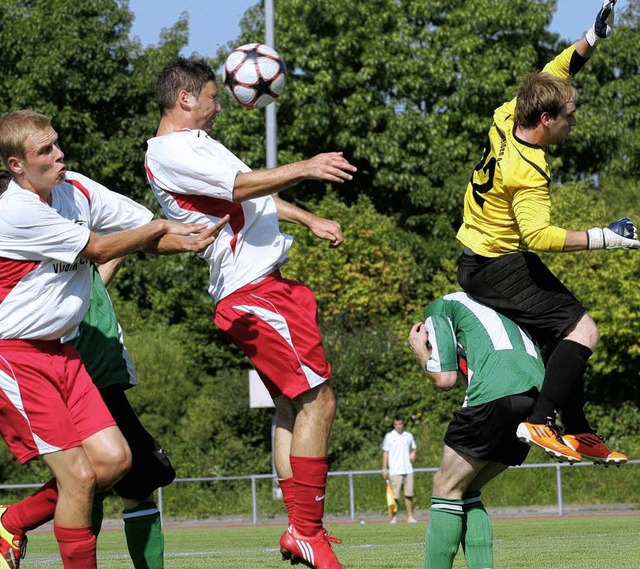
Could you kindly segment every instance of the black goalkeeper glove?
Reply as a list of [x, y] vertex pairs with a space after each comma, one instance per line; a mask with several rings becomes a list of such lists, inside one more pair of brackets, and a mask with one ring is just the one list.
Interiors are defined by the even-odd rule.
[[593, 46], [602, 39], [606, 39], [611, 35], [614, 23], [614, 9], [616, 0], [603, 0], [602, 6], [596, 17], [595, 21], [591, 29], [586, 33], [585, 38], [588, 43]]
[[607, 228], [593, 228], [588, 230], [588, 250], [599, 249], [611, 249], [620, 248], [635, 249], [640, 248], [640, 242], [638, 238], [637, 230], [631, 219], [627, 218], [624, 218], [612, 223]]

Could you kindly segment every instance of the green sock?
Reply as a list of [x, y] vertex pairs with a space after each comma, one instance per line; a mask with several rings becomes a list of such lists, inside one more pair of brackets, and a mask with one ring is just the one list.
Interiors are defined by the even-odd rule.
[[467, 563], [469, 569], [493, 569], [493, 553], [492, 548], [493, 538], [491, 522], [482, 502], [480, 498], [480, 492], [467, 493], [463, 497], [465, 516], [465, 521], [461, 540]]
[[463, 500], [452, 500], [433, 496], [431, 500], [430, 519], [426, 537], [425, 569], [451, 569], [460, 543], [464, 519]]
[[123, 515], [125, 526], [125, 534], [130, 555], [135, 569], [163, 569], [164, 539], [161, 526], [159, 510], [154, 502], [145, 502], [135, 507], [124, 510]]
[[92, 505], [91, 520], [91, 531], [93, 535], [98, 536], [100, 532], [103, 519], [103, 504], [105, 497], [105, 493], [94, 494]]

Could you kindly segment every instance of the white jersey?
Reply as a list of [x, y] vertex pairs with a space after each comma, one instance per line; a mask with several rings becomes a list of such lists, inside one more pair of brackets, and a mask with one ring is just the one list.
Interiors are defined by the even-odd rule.
[[280, 232], [275, 202], [271, 196], [259, 197], [236, 204], [233, 200], [233, 189], [237, 173], [250, 171], [249, 167], [226, 148], [203, 131], [186, 129], [181, 131], [150, 139], [146, 156], [146, 169], [150, 184], [166, 216], [170, 219], [184, 222], [214, 224], [227, 214], [231, 216], [230, 222], [223, 229], [213, 244], [200, 254], [209, 264], [210, 278], [209, 292], [217, 302], [241, 287], [265, 276], [286, 262], [286, 252], [290, 248], [293, 238]]
[[78, 173], [68, 172], [64, 182], [51, 190], [52, 206], [45, 203], [36, 193], [22, 189], [13, 180], [0, 198], [0, 339], [56, 340], [76, 327], [81, 321], [88, 307], [91, 287], [89, 261], [77, 257], [88, 242], [91, 230], [105, 233], [134, 228], [150, 221], [154, 214], [130, 199], [110, 191], [105, 187]]
[[390, 475], [404, 475], [413, 473], [413, 465], [410, 460], [410, 455], [412, 450], [417, 448], [413, 435], [407, 431], [399, 433], [394, 429], [386, 434], [383, 441], [382, 450], [388, 453], [388, 469]]

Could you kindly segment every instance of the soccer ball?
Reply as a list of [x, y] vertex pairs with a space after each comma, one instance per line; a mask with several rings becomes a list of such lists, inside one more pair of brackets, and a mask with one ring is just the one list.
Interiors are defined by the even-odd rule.
[[273, 102], [284, 90], [286, 71], [284, 61], [274, 49], [266, 45], [258, 43], [253, 43], [240, 46], [229, 55], [225, 62], [223, 70], [223, 79], [224, 87], [228, 94], [242, 106], [250, 108], [261, 108]]

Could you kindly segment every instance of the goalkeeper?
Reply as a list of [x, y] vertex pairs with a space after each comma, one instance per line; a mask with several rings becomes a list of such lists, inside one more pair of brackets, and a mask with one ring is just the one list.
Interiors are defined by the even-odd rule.
[[[609, 36], [613, 25], [615, 0], [605, 0], [591, 28], [583, 38], [562, 52], [539, 73], [527, 75], [519, 85], [515, 99], [504, 104], [495, 111], [484, 156], [473, 172], [465, 194], [463, 223], [456, 236], [465, 247], [458, 264], [458, 281], [465, 291], [481, 302], [501, 312], [528, 330], [540, 345], [556, 346], [549, 358], [540, 395], [530, 417], [518, 426], [518, 436], [529, 444], [537, 444], [553, 457], [562, 461], [579, 461], [583, 457], [606, 464], [624, 462], [627, 457], [608, 448], [587, 422], [584, 413], [584, 371], [599, 339], [598, 328], [583, 306], [531, 250], [558, 252], [621, 248], [634, 249], [640, 247], [635, 226], [627, 217], [606, 227], [573, 232], [550, 224], [550, 194], [551, 177], [545, 146], [562, 144], [576, 123], [575, 115], [577, 92], [569, 81], [586, 63], [599, 42]], [[563, 439], [555, 422], [556, 410], [561, 412], [566, 435]]]

